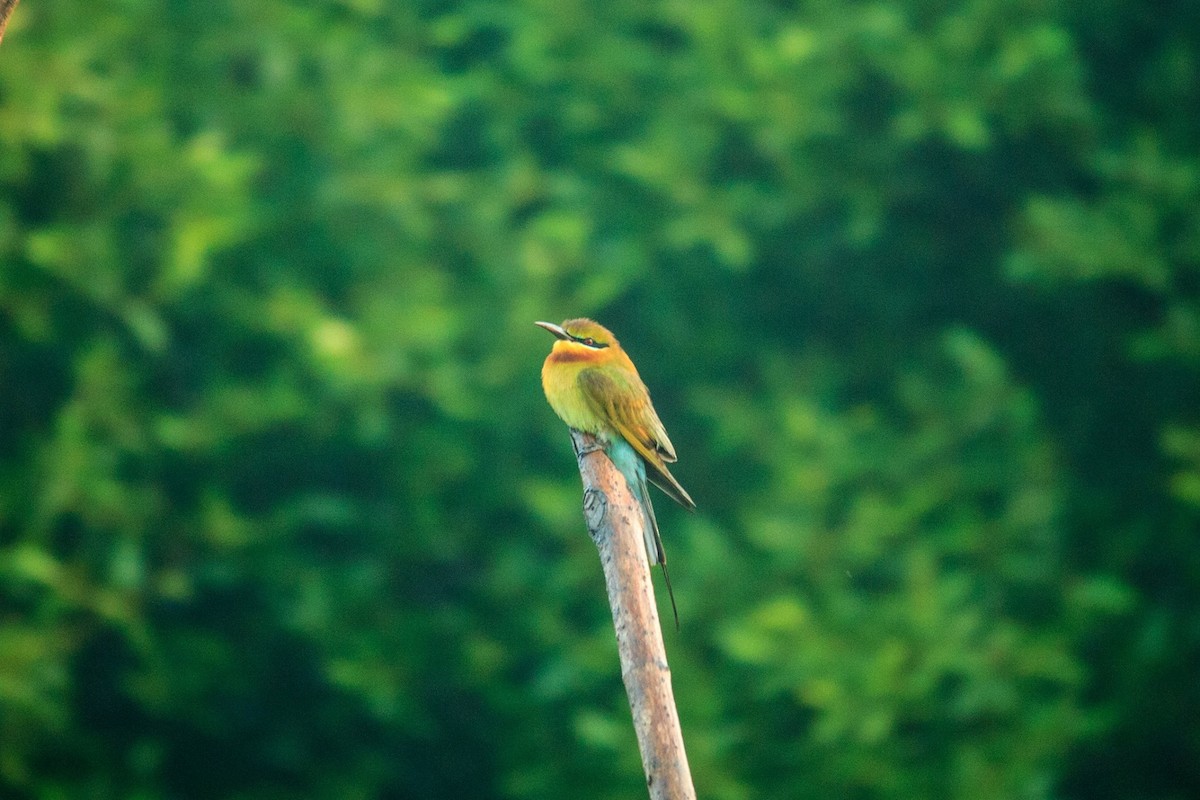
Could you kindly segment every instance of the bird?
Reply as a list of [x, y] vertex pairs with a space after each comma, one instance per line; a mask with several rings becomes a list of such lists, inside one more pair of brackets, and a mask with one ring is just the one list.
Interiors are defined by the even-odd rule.
[[596, 436], [620, 472], [643, 511], [645, 547], [650, 566], [661, 565], [678, 630], [679, 619], [666, 562], [666, 557], [647, 485], [648, 480], [689, 511], [697, 506], [666, 466], [677, 461], [676, 452], [652, 404], [648, 390], [631, 360], [611, 331], [587, 317], [565, 320], [561, 325], [540, 321], [535, 323], [557, 338], [540, 371], [546, 400], [560, 419], [569, 427]]

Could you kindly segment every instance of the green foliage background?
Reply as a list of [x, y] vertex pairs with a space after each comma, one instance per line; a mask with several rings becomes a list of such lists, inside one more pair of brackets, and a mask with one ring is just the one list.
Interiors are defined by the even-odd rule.
[[584, 532], [569, 437], [541, 398], [538, 371], [551, 342], [531, 322], [589, 314], [615, 329], [638, 363], [682, 457], [676, 473], [702, 507], [694, 516], [659, 503], [684, 626], [667, 638], [694, 778], [703, 798], [1195, 798], [1200, 786], [1200, 33], [1196, 3], [1056, 0], [388, 2], [384, 0], [71, 3], [29, 0], [18, 7], [0, 54], [0, 796], [19, 798], [626, 798], [644, 793], [595, 552]]

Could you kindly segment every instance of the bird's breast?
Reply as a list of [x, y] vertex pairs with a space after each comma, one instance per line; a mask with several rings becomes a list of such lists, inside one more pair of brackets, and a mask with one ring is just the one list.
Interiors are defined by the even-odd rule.
[[557, 415], [570, 427], [593, 434], [606, 434], [609, 427], [593, 410], [579, 385], [579, 373], [591, 364], [585, 358], [567, 358], [551, 353], [544, 362], [542, 373], [543, 387], [547, 400]]

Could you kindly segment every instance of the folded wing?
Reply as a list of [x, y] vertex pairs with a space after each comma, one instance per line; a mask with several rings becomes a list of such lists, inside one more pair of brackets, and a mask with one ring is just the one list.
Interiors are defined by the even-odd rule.
[[695, 503], [668, 470], [665, 463], [677, 461], [674, 449], [650, 401], [648, 391], [636, 376], [628, 377], [594, 368], [581, 370], [578, 379], [581, 391], [594, 413], [606, 420], [615, 431], [630, 444], [646, 464], [647, 478], [678, 503], [689, 509], [695, 509]]

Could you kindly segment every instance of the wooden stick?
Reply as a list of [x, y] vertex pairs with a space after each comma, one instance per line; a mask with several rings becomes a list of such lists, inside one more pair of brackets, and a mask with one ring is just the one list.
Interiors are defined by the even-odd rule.
[[18, 0], [0, 0], [0, 41], [2, 41], [4, 33], [11, 15], [17, 4]]
[[572, 429], [571, 433], [584, 488], [584, 515], [589, 532], [599, 551], [616, 633], [623, 680], [626, 688], [651, 800], [692, 800], [696, 798], [685, 751], [643, 538], [643, 515], [624, 479], [593, 436]]

